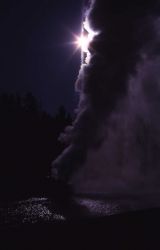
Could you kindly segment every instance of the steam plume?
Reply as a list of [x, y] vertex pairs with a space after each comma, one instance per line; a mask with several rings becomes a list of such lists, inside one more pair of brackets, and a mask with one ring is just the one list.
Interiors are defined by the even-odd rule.
[[73, 126], [67, 129], [64, 139], [68, 141], [69, 145], [63, 153], [53, 164], [52, 175], [61, 179], [71, 179], [77, 189], [89, 192], [116, 192], [121, 189], [122, 192], [127, 191], [139, 191], [140, 189], [147, 192], [159, 188], [160, 166], [160, 161], [159, 157], [160, 149], [160, 112], [160, 45], [160, 4], [159, 0], [153, 1], [148, 0], [139, 2], [139, 1], [98, 0], [96, 1], [91, 1], [89, 7], [85, 13], [92, 29], [96, 31], [100, 31], [89, 45], [89, 49], [91, 56], [89, 64], [82, 64], [76, 84], [76, 89], [80, 95], [79, 105], [77, 109], [77, 117], [73, 124]]

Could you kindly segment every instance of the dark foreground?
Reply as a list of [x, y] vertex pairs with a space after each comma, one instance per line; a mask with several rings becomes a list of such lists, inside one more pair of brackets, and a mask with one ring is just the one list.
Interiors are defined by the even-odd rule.
[[158, 197], [152, 197], [149, 199], [145, 197], [116, 199], [114, 198], [108, 198], [76, 197], [72, 200], [67, 201], [59, 200], [48, 198], [32, 198], [19, 201], [6, 202], [1, 202], [0, 213], [0, 244], [4, 245], [0, 249], [7, 249], [9, 244], [11, 250], [16, 243], [16, 249], [86, 249], [84, 248], [92, 249], [93, 247], [97, 249], [160, 249], [160, 211], [158, 201]]

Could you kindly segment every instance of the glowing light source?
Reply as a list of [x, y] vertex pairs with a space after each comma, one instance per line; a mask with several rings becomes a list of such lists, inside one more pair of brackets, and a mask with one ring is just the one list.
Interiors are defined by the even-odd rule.
[[87, 63], [85, 64], [89, 63], [90, 57], [91, 56], [89, 50], [89, 45], [93, 39], [95, 35], [96, 35], [100, 32], [96, 32], [94, 31], [90, 28], [88, 20], [86, 19], [83, 23], [82, 30], [82, 34], [79, 36], [75, 36], [76, 39], [75, 44], [77, 45], [77, 49], [81, 49], [82, 53], [82, 63]]
[[81, 37], [77, 37], [77, 43], [76, 41], [78, 48], [81, 48], [83, 52], [88, 52], [88, 48], [89, 44], [88, 37], [83, 35], [79, 36]]

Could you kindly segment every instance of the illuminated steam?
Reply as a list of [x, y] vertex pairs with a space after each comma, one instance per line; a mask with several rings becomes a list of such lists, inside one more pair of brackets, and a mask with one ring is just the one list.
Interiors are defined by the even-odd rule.
[[75, 36], [76, 39], [75, 44], [76, 44], [78, 49], [81, 49], [82, 57], [82, 64], [88, 64], [90, 60], [91, 56], [91, 54], [89, 50], [90, 43], [92, 42], [95, 36], [99, 34], [99, 32], [97, 31], [93, 31], [90, 26], [87, 17], [86, 17], [84, 22], [83, 22], [81, 35], [79, 36]]
[[52, 176], [62, 180], [69, 180], [74, 186], [76, 191], [86, 192], [125, 193], [153, 192], [160, 189], [160, 116], [160, 20], [160, 0], [153, 1], [147, 0], [141, 6], [137, 1], [101, 0], [96, 1], [88, 1], [91, 3], [84, 14], [86, 22], [84, 22], [82, 36], [78, 42], [81, 46], [83, 51], [83, 58], [81, 68], [76, 83], [76, 89], [79, 93], [80, 98], [77, 110], [77, 116], [72, 126], [66, 129], [63, 140], [68, 141], [68, 146], [64, 152], [53, 163], [52, 172]]

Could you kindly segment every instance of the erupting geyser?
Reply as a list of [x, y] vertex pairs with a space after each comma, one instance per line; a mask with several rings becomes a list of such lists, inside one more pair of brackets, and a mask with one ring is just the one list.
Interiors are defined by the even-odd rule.
[[87, 1], [91, 4], [84, 12], [86, 22], [83, 23], [83, 27], [82, 36], [77, 40], [77, 44], [81, 47], [83, 52], [83, 59], [76, 85], [76, 89], [79, 93], [80, 97], [79, 105], [77, 111], [77, 116], [72, 127], [67, 128], [63, 138], [68, 142], [68, 146], [65, 150], [52, 165], [52, 176], [59, 179], [68, 180], [73, 184], [77, 192], [98, 193], [143, 193], [156, 192], [160, 190], [160, 87], [160, 0], [151, 1], [147, 0], [141, 2], [134, 0], [129, 1], [109, 0]]

